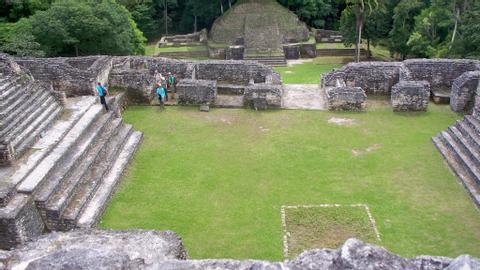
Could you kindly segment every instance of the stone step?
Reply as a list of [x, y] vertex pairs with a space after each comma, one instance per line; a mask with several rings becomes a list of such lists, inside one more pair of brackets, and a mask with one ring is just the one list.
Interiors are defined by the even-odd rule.
[[463, 146], [463, 148], [464, 152], [468, 155], [474, 164], [477, 168], [480, 168], [480, 157], [479, 148], [476, 147], [473, 143], [466, 139], [464, 135], [459, 131], [457, 127], [453, 126], [452, 125], [449, 129], [450, 133], [454, 136], [452, 136], [457, 142]]
[[477, 118], [473, 116], [469, 115], [466, 115], [464, 119], [469, 126], [476, 131], [477, 134], [480, 134], [480, 120]]
[[457, 123], [457, 127], [477, 149], [480, 149], [480, 133], [476, 132], [472, 127], [467, 124], [466, 121], [460, 121]]
[[432, 141], [441, 154], [444, 158], [454, 174], [458, 177], [479, 210], [480, 210], [480, 187], [465, 169], [463, 165], [458, 161], [454, 154], [452, 154], [450, 149], [446, 145], [441, 135], [438, 136], [433, 138], [432, 137]]
[[122, 148], [133, 131], [133, 127], [130, 125], [125, 125], [115, 137], [109, 143], [99, 158], [102, 162], [96, 163], [86, 175], [82, 179], [78, 189], [63, 213], [60, 228], [64, 230], [67, 230], [75, 228], [77, 222], [80, 214], [99, 186], [102, 181], [112, 168], [115, 162], [115, 160], [119, 158], [119, 153]]
[[18, 160], [15, 172], [11, 177], [11, 182], [16, 185], [25, 179], [37, 166], [56, 146], [86, 112], [94, 105], [95, 101], [94, 97], [84, 97], [80, 98], [75, 98], [73, 102], [67, 102], [66, 109], [68, 111], [67, 116], [63, 119], [55, 122], [51, 128], [46, 132], [44, 137], [41, 138], [32, 146], [36, 151], [27, 157]]
[[24, 153], [34, 145], [36, 141], [43, 137], [48, 129], [53, 125], [58, 118], [60, 118], [63, 113], [63, 108], [59, 106], [48, 116], [48, 118], [41, 122], [40, 126], [37, 127], [32, 133], [28, 133], [28, 137], [27, 137], [17, 145], [15, 150], [17, 159], [23, 156]]
[[61, 158], [62, 166], [57, 167], [51, 171], [48, 177], [43, 184], [38, 186], [34, 194], [36, 204], [39, 209], [44, 209], [45, 203], [51, 195], [62, 182], [65, 178], [69, 177], [76, 167], [79, 167], [83, 162], [87, 155], [95, 144], [95, 139], [102, 135], [103, 131], [108, 127], [110, 122], [113, 117], [113, 113], [106, 113], [100, 117], [97, 121], [90, 126], [89, 130], [86, 131], [82, 137], [80, 137], [73, 147]]
[[123, 173], [139, 146], [143, 138], [143, 134], [140, 132], [133, 132], [128, 139], [110, 171], [108, 173], [95, 194], [83, 211], [77, 223], [77, 227], [87, 228], [95, 226], [98, 222], [101, 215], [105, 209], [108, 202], [117, 187]]
[[4, 119], [9, 115], [12, 113], [19, 107], [23, 104], [24, 100], [23, 98], [19, 98], [15, 100], [11, 103], [7, 105], [9, 106], [0, 111], [0, 119]]
[[463, 147], [452, 138], [452, 133], [444, 131], [441, 134], [442, 138], [446, 145], [454, 156], [456, 157], [458, 162], [463, 165], [465, 169], [470, 175], [475, 182], [480, 186], [480, 172], [463, 148]]
[[33, 112], [49, 97], [49, 93], [41, 91], [36, 91], [33, 95], [24, 102], [16, 111], [5, 118], [1, 123], [3, 128], [0, 132], [0, 138], [4, 137], [8, 132], [17, 126], [17, 124], [21, 123], [25, 115], [29, 116]]
[[75, 143], [102, 114], [102, 106], [97, 104], [89, 108], [88, 110], [68, 132], [55, 148], [51, 152], [47, 157], [40, 162], [37, 166], [17, 187], [17, 191], [24, 193], [32, 193], [46, 178], [51, 171], [57, 166], [62, 166], [60, 161], [64, 156], [75, 144]]
[[[51, 128], [49, 128], [44, 137], [39, 139], [32, 147], [35, 151], [31, 154], [25, 157], [20, 158], [17, 162], [14, 173], [10, 177], [9, 186], [0, 186], [0, 201], [4, 203], [8, 203], [8, 194], [11, 193], [11, 189], [15, 190], [15, 186], [19, 183], [36, 168], [36, 167], [53, 149], [84, 113], [94, 104], [94, 98], [87, 98], [89, 99], [82, 98], [80, 102], [76, 103], [67, 103], [66, 108], [71, 111], [64, 120], [56, 121]], [[52, 118], [55, 115], [51, 115]]]
[[11, 94], [13, 90], [12, 89], [19, 84], [20, 80], [20, 76], [13, 76], [15, 77], [11, 77], [1, 84], [0, 85], [0, 100], [3, 100]]
[[17, 100], [33, 94], [32, 87], [33, 89], [33, 83], [31, 83], [23, 87], [22, 85], [15, 86], [16, 91], [14, 91], [10, 94], [0, 101], [0, 111], [2, 111], [9, 107], [9, 105], [13, 103]]
[[53, 110], [55, 108], [59, 106], [55, 101], [55, 98], [50, 96], [43, 102], [37, 107], [35, 109], [30, 115], [26, 115], [25, 119], [22, 119], [21, 123], [12, 130], [5, 135], [5, 141], [10, 142], [16, 141], [20, 140], [19, 135], [21, 134], [29, 127], [41, 117], [41, 115], [45, 115], [45, 112], [49, 109]]
[[40, 114], [34, 119], [24, 121], [29, 124], [24, 126], [24, 130], [18, 130], [15, 137], [11, 138], [12, 140], [10, 141], [16, 153], [19, 152], [20, 145], [26, 145], [30, 146], [31, 140], [27, 140], [33, 138], [34, 142], [36, 136], [42, 135], [41, 133], [56, 119], [58, 115], [57, 113], [61, 113], [64, 109], [52, 99], [48, 104], [47, 106], [39, 108]]
[[54, 230], [59, 224], [61, 215], [75, 193], [79, 185], [80, 181], [91, 169], [96, 163], [103, 162], [100, 158], [100, 153], [102, 153], [108, 144], [110, 139], [114, 137], [118, 133], [122, 126], [122, 120], [119, 118], [112, 121], [106, 131], [102, 133], [90, 150], [86, 157], [60, 185], [57, 185], [56, 191], [49, 198], [45, 205], [44, 212], [44, 219], [49, 229]]

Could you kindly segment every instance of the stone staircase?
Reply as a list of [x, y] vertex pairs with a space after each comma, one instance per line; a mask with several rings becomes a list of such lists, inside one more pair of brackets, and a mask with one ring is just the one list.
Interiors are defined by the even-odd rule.
[[[53, 231], [63, 231], [81, 227], [94, 227], [120, 180], [121, 176], [141, 141], [143, 137], [143, 133], [133, 131], [132, 125], [123, 124], [117, 109], [106, 113], [95, 97], [81, 97], [66, 100], [65, 108], [66, 112], [62, 118], [54, 123], [32, 147], [35, 151], [17, 161], [13, 170], [0, 181], [0, 248], [9, 248], [41, 233], [45, 227]], [[116, 108], [121, 96], [107, 98], [110, 108]]]
[[22, 76], [3, 76], [0, 81], [0, 165], [6, 165], [10, 164], [16, 159], [24, 154], [31, 145], [33, 145], [42, 134], [63, 112], [63, 106], [57, 95], [51, 90], [50, 86], [36, 83], [26, 75]]
[[452, 170], [462, 182], [478, 208], [480, 209], [480, 118], [471, 115], [465, 116], [464, 120], [458, 121], [446, 131], [441, 132], [438, 136], [431, 138], [434, 144], [445, 159]]
[[282, 56], [268, 56], [250, 55], [245, 55], [243, 60], [255, 61], [262, 64], [269, 66], [286, 66], [287, 62], [284, 55]]

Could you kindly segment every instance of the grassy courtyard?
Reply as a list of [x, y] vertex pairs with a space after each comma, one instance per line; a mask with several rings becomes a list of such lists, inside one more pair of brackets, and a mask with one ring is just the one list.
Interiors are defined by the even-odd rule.
[[[394, 114], [388, 105], [372, 106], [367, 113], [343, 113], [277, 110], [262, 112], [238, 109], [214, 109], [208, 113], [199, 113], [198, 108], [168, 107], [163, 111], [156, 107], [129, 107], [123, 119], [145, 133], [145, 139], [122, 184], [106, 211], [100, 227], [117, 229], [138, 228], [176, 231], [182, 237], [191, 258], [250, 258], [276, 260], [283, 260], [283, 232], [280, 212], [282, 205], [329, 204], [367, 204], [374, 218], [382, 239], [380, 244], [394, 252], [407, 256], [425, 254], [454, 256], [465, 253], [480, 256], [480, 215], [462, 187], [449, 171], [442, 158], [429, 139], [461, 116], [452, 113], [448, 107], [430, 104], [429, 112], [421, 114]], [[329, 123], [332, 117], [351, 119], [348, 126]], [[301, 220], [287, 213], [287, 220]], [[360, 219], [358, 231], [367, 224]]]

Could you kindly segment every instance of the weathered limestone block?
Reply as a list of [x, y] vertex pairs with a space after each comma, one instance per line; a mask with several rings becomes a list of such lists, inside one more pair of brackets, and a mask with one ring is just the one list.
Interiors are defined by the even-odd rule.
[[475, 98], [475, 104], [473, 110], [473, 115], [479, 117], [480, 117], [480, 86], [476, 93]]
[[178, 83], [177, 88], [178, 103], [184, 105], [214, 105], [217, 93], [217, 85], [216, 81], [204, 80], [193, 80], [190, 79], [186, 80], [182, 80]]
[[255, 83], [265, 83], [267, 76], [275, 73], [271, 68], [252, 61], [235, 61], [231, 60], [229, 61], [201, 61], [196, 63], [195, 68], [195, 74], [194, 79], [205, 80], [214, 80], [222, 82], [241, 84], [247, 85], [252, 78]]
[[447, 257], [433, 256], [419, 256], [412, 259], [411, 260], [417, 267], [418, 269], [425, 270], [440, 270], [445, 268], [449, 266], [453, 260], [452, 259]]
[[315, 58], [316, 56], [316, 44], [312, 43], [306, 43], [300, 45], [300, 54], [301, 58]]
[[359, 87], [355, 87], [341, 86], [339, 87], [332, 87], [326, 89], [326, 96], [328, 109], [332, 111], [360, 111], [365, 108], [366, 98], [367, 97], [364, 90]]
[[282, 93], [283, 93], [281, 85], [263, 84], [253, 84], [245, 87], [244, 104], [247, 106], [257, 110], [265, 110], [269, 108], [281, 108]]
[[432, 90], [439, 91], [450, 91], [450, 90], [455, 79], [459, 77], [466, 72], [471, 71], [478, 70], [478, 64], [480, 61], [463, 59], [410, 59], [403, 62], [404, 65], [410, 70], [411, 80], [420, 81], [428, 81]]
[[109, 83], [108, 87], [115, 89], [125, 90], [127, 94], [128, 99], [130, 103], [137, 104], [148, 104], [155, 99], [155, 80], [154, 75], [147, 70], [141, 71], [133, 71], [111, 73], [109, 77]]
[[454, 260], [451, 263], [445, 270], [454, 270], [473, 269], [480, 269], [480, 261], [468, 255], [463, 255], [458, 257]]
[[402, 81], [397, 84], [392, 88], [391, 99], [392, 106], [394, 111], [427, 111], [428, 105], [430, 94], [430, 87], [428, 82], [424, 81]]
[[470, 71], [472, 72], [467, 72], [462, 75], [454, 80], [452, 87], [452, 91], [450, 97], [450, 106], [453, 111], [458, 112], [462, 112], [471, 113], [474, 107], [475, 97], [476, 91], [479, 85], [480, 71]]
[[382, 94], [387, 95], [390, 93], [391, 87], [399, 81], [400, 74], [400, 70], [402, 66], [402, 62], [363, 62], [359, 63], [351, 63], [339, 69], [324, 75], [322, 78], [322, 85], [327, 86], [335, 86], [335, 80], [338, 79], [345, 81], [346, 85], [352, 87], [360, 87], [368, 94]]
[[187, 258], [187, 253], [179, 236], [171, 231], [160, 231], [137, 230], [121, 231], [99, 230], [78, 230], [64, 233], [51, 233], [38, 238], [35, 242], [31, 242], [5, 256], [3, 262], [10, 268], [18, 267], [23, 264], [31, 269], [140, 269], [137, 267], [167, 260], [183, 260]]
[[29, 71], [37, 81], [51, 83], [55, 91], [63, 91], [70, 97], [84, 95], [95, 95], [95, 84], [98, 82], [107, 83], [108, 75], [112, 66], [112, 58], [108, 56], [88, 56], [86, 57], [58, 58], [44, 58], [14, 59], [18, 64]]
[[227, 48], [223, 47], [222, 48], [212, 47], [209, 46], [208, 48], [209, 58], [214, 59], [226, 59], [226, 54]]
[[283, 46], [283, 48], [286, 60], [287, 59], [299, 59], [300, 57], [300, 45], [296, 44], [289, 44], [291, 45], [287, 45]]
[[22, 194], [18, 194], [12, 197], [10, 201], [5, 207], [0, 208], [0, 249], [9, 249], [24, 243], [41, 234], [44, 228], [44, 224], [35, 206], [32, 196]]
[[304, 252], [292, 260], [283, 262], [274, 262], [254, 260], [211, 259], [201, 260], [187, 260], [187, 255], [180, 238], [174, 233], [169, 231], [161, 232], [136, 230], [126, 231], [81, 230], [65, 233], [54, 233], [41, 237], [37, 241], [29, 243], [20, 249], [8, 252], [0, 252], [0, 266], [9, 269], [34, 269], [38, 270], [49, 269], [122, 269], [129, 270], [138, 269], [155, 270], [159, 269], [180, 270], [196, 270], [205, 269], [228, 270], [244, 270], [248, 269], [269, 270], [361, 270], [366, 269], [411, 270], [443, 270], [478, 269], [480, 263], [478, 259], [465, 255], [459, 257], [454, 260], [449, 258], [424, 256], [408, 259], [393, 254], [381, 247], [364, 243], [356, 239], [348, 239], [339, 249], [317, 249]]
[[341, 32], [339, 31], [329, 30], [321, 29], [317, 29], [315, 34], [315, 38], [317, 43], [328, 42], [339, 42], [337, 43], [343, 42], [344, 38]]
[[245, 49], [244, 46], [240, 46], [229, 46], [226, 50], [226, 60], [243, 60], [244, 58], [244, 53]]
[[19, 73], [22, 73], [20, 66], [15, 62], [7, 54], [1, 53], [0, 54], [0, 75], [5, 77], [9, 75], [19, 75]]

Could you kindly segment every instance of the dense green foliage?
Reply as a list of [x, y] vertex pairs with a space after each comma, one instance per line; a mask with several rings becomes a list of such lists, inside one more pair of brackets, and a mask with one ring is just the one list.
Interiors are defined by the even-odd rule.
[[[79, 1], [57, 0], [17, 0], [15, 1], [0, 1], [0, 50], [16, 55], [45, 55], [49, 56], [98, 54], [102, 53], [115, 54], [139, 54], [144, 51], [143, 36], [153, 41], [166, 33], [187, 33], [210, 27], [215, 20], [240, 0], [85, 0]], [[392, 55], [399, 59], [410, 57], [480, 57], [479, 41], [480, 37], [480, 0], [276, 0], [295, 13], [310, 26], [315, 28], [340, 29], [346, 37], [345, 45], [351, 46], [366, 42], [367, 46], [379, 44], [388, 47]]]
[[127, 9], [113, 0], [104, 0], [100, 1], [92, 0], [85, 1], [65, 0], [60, 0], [53, 3], [49, 9], [38, 11], [30, 17], [21, 19], [11, 27], [10, 33], [6, 34], [5, 42], [2, 46], [2, 50], [14, 55], [23, 56], [27, 55], [38, 56], [52, 56], [106, 54], [116, 55], [143, 54], [145, 39]]
[[[474, 57], [480, 55], [476, 41], [479, 35], [477, 30], [480, 16], [480, 1], [474, 0], [393, 0], [379, 1], [375, 8], [371, 10], [371, 2], [376, 0], [347, 0], [349, 4], [342, 14], [341, 23], [341, 30], [346, 35], [346, 45], [357, 43], [360, 36], [368, 42], [381, 43], [389, 46], [391, 53], [403, 59], [409, 56], [416, 57]], [[364, 6], [365, 11], [363, 13], [358, 6]], [[364, 35], [359, 31], [359, 27], [364, 29]]]
[[[135, 228], [173, 230], [181, 235], [191, 258], [248, 258], [282, 260], [282, 228], [280, 210], [281, 205], [293, 205], [334, 203], [347, 204], [365, 203], [369, 206], [382, 238], [381, 245], [395, 252], [408, 257], [425, 254], [455, 256], [466, 253], [480, 257], [480, 216], [465, 190], [450, 171], [431, 141], [431, 137], [443, 130], [460, 118], [447, 107], [430, 104], [428, 113], [393, 113], [387, 100], [373, 108], [374, 103], [369, 99], [370, 108], [367, 113], [329, 112], [290, 110], [269, 111], [260, 113], [250, 110], [214, 109], [207, 114], [199, 112], [198, 108], [168, 107], [163, 111], [156, 107], [131, 107], [124, 113], [124, 120], [145, 133], [144, 141], [135, 157], [123, 182], [108, 207], [100, 226], [104, 228], [126, 229]], [[327, 122], [332, 117], [354, 119], [354, 126], [339, 126]]]

